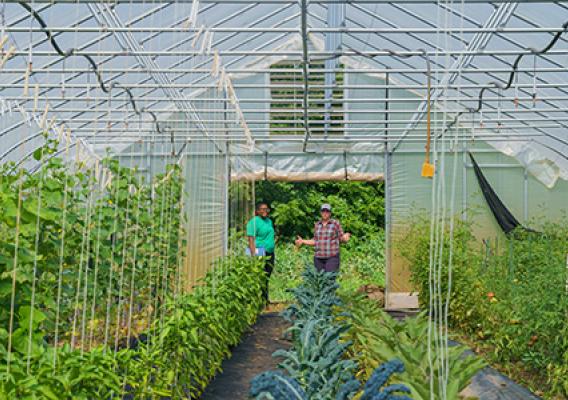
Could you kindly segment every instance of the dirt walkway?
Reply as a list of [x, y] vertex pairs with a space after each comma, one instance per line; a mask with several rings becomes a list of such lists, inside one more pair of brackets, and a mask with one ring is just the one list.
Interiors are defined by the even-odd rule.
[[200, 400], [247, 400], [250, 381], [258, 374], [271, 369], [276, 369], [278, 361], [272, 357], [272, 353], [277, 350], [290, 347], [290, 343], [281, 338], [283, 332], [287, 326], [284, 320], [280, 318], [277, 312], [271, 312], [260, 315], [256, 323], [242, 341], [233, 351], [232, 357], [223, 363], [223, 371], [210, 383]]

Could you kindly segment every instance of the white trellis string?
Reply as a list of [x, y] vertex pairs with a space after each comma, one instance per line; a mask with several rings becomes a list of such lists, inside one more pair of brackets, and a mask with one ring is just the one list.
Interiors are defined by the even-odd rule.
[[85, 262], [85, 268], [83, 292], [83, 303], [81, 309], [82, 313], [81, 326], [81, 353], [83, 353], [85, 349], [86, 333], [86, 326], [88, 302], [89, 278], [91, 267], [91, 262], [92, 258], [91, 253], [91, 241], [92, 223], [94, 203], [96, 192], [95, 188], [96, 186], [96, 167], [91, 170], [92, 177], [89, 181], [89, 194], [90, 192], [89, 201], [90, 203], [88, 207], [89, 211], [87, 221], [88, 221], [86, 239]]
[[[98, 194], [98, 213], [97, 228], [95, 247], [94, 273], [93, 280], [92, 304], [91, 309], [89, 339], [89, 349], [91, 349], [93, 345], [95, 322], [95, 317], [97, 294], [98, 274], [100, 258], [100, 252], [101, 234], [103, 218], [103, 208], [104, 193], [103, 186], [101, 183], [104, 179], [104, 172], [96, 187], [96, 191]], [[99, 164], [96, 162], [97, 170]], [[95, 171], [97, 176], [99, 171]]]
[[[131, 335], [131, 330], [134, 295], [135, 288], [136, 266], [137, 262], [138, 242], [140, 223], [140, 204], [143, 195], [141, 183], [141, 175], [134, 167], [134, 155], [131, 150], [129, 167], [131, 168], [130, 174], [137, 173], [135, 178], [137, 185], [137, 189], [135, 193], [136, 207], [133, 221], [134, 239], [134, 243], [131, 278], [130, 283], [127, 322], [127, 333], [126, 337], [129, 346]], [[138, 134], [140, 138], [140, 130], [142, 125], [138, 124], [139, 130]], [[139, 139], [140, 147], [142, 147], [142, 141]]]
[[162, 327], [163, 321], [165, 314], [165, 305], [168, 292], [169, 268], [170, 270], [169, 259], [170, 235], [171, 233], [171, 217], [172, 211], [171, 201], [173, 186], [173, 178], [169, 179], [168, 191], [167, 212], [165, 225], [165, 229], [163, 251], [162, 282], [161, 284], [162, 288], [162, 313], [160, 319], [160, 323]]
[[45, 169], [43, 167], [44, 147], [41, 147], [40, 154], [39, 164], [40, 162], [39, 179], [37, 194], [36, 220], [34, 244], [34, 254], [32, 278], [32, 283], [30, 305], [30, 309], [28, 329], [27, 355], [26, 360], [26, 373], [30, 373], [33, 338], [33, 326], [35, 306], [36, 286], [38, 267], [38, 256], [39, 248], [41, 212], [42, 212], [42, 197], [44, 173]]
[[193, 41], [192, 39], [191, 45], [194, 49], [196, 45], [199, 40], [199, 39], [205, 28], [204, 24], [203, 26], [202, 24], [199, 29], [195, 35]]
[[[80, 297], [81, 291], [81, 286], [83, 271], [83, 265], [85, 264], [85, 275], [88, 271], [88, 253], [87, 256], [87, 262], [85, 263], [85, 249], [87, 246], [89, 231], [91, 206], [93, 194], [90, 190], [87, 199], [83, 220], [84, 222], [84, 227], [82, 232], [82, 236], [79, 265], [79, 273], [77, 279], [73, 316], [71, 347], [74, 348], [76, 344], [76, 338], [79, 334], [77, 330]], [[94, 173], [91, 171], [87, 184], [90, 188], [90, 182]], [[80, 153], [80, 145], [77, 148], [77, 154]], [[76, 157], [80, 159], [80, 156]]]
[[156, 316], [160, 323], [158, 328], [162, 329], [163, 317], [163, 297], [162, 300], [162, 304], [160, 304], [161, 275], [164, 271], [162, 266], [163, 260], [162, 252], [164, 245], [165, 214], [166, 204], [167, 180], [162, 184], [161, 203], [160, 207], [159, 230], [157, 260], [157, 271], [155, 285], [156, 288], [155, 303]]
[[190, 16], [189, 21], [190, 22], [189, 25], [192, 26], [196, 26], [199, 9], [199, 0], [193, 0], [192, 3]]
[[124, 279], [124, 273], [127, 260], [127, 242], [129, 223], [131, 193], [130, 188], [132, 175], [129, 171], [128, 176], [127, 188], [126, 207], [124, 221], [124, 226], [122, 238], [123, 242], [122, 251], [122, 256], [119, 280], [119, 294], [117, 307], [114, 350], [115, 348], [115, 356], [118, 349], [122, 307]]
[[[54, 352], [53, 367], [55, 372], [57, 364], [59, 337], [60, 310], [61, 304], [63, 271], [65, 252], [65, 245], [67, 222], [67, 213], [69, 185], [69, 179], [68, 172], [65, 170], [64, 177], [65, 180], [64, 185], [64, 189], [62, 207], [62, 215], [61, 238], [60, 236], [61, 243], [59, 249], [59, 257], [58, 280], [57, 289], [56, 312], [54, 344]], [[65, 155], [67, 156], [69, 151], [70, 141], [66, 141], [65, 148]]]
[[[446, 372], [444, 384], [444, 388], [448, 388], [450, 381], [450, 364], [449, 345], [448, 341], [449, 335], [449, 317], [451, 297], [453, 286], [453, 267], [454, 245], [455, 223], [456, 188], [458, 168], [458, 152], [457, 152], [459, 137], [459, 130], [460, 124], [456, 123], [456, 128], [453, 140], [454, 143], [452, 181], [451, 188], [450, 211], [449, 243], [448, 262], [448, 279], [446, 297], [444, 307], [444, 332], [446, 340], [445, 357], [445, 370]], [[465, 1], [461, 0], [460, 21], [460, 35], [461, 43], [465, 43], [464, 38], [464, 21]], [[458, 74], [458, 90], [457, 94], [458, 100], [458, 104], [461, 97], [461, 87], [462, 71], [460, 70]], [[462, 151], [465, 151], [465, 147], [467, 143], [466, 135], [464, 135]]]
[[[14, 245], [14, 252], [11, 288], [10, 312], [9, 321], [7, 356], [7, 367], [6, 371], [8, 375], [11, 370], [12, 348], [12, 336], [14, 325], [15, 299], [17, 272], [19, 257], [20, 230], [21, 218], [21, 212], [23, 196], [22, 189], [23, 191], [23, 168], [20, 168], [18, 182], [18, 193], [16, 217]], [[23, 153], [23, 144], [21, 147]]]
[[130, 286], [130, 293], [129, 306], [127, 328], [127, 339], [130, 340], [131, 334], [132, 317], [134, 300], [135, 284], [137, 262], [138, 242], [139, 238], [140, 222], [140, 204], [142, 199], [142, 195], [141, 180], [140, 175], [137, 176], [138, 184], [138, 193], [137, 200], [136, 211], [134, 219], [135, 223], [134, 232], [134, 246], [133, 253], [132, 270]]
[[[109, 341], [110, 322], [111, 315], [112, 293], [115, 264], [115, 257], [117, 237], [119, 214], [118, 208], [120, 189], [119, 191], [120, 175], [120, 168], [118, 168], [114, 186], [114, 188], [111, 186], [113, 174], [109, 176], [109, 180], [106, 185], [115, 191], [114, 196], [114, 214], [111, 241], [111, 253], [109, 267], [109, 278], [107, 292], [107, 304], [105, 318], [104, 349], [105, 354], [106, 353]], [[110, 196], [111, 200], [112, 196]]]

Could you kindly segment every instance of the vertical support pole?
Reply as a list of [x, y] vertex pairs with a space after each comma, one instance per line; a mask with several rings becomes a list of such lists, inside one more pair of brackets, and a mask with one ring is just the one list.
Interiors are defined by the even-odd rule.
[[389, 100], [390, 91], [389, 80], [389, 74], [387, 71], [385, 78], [385, 100], [384, 109], [385, 113], [384, 120], [384, 134], [385, 138], [384, 143], [385, 171], [384, 188], [385, 186], [385, 306], [388, 307], [390, 291], [390, 282], [392, 258], [391, 250], [392, 242], [391, 238], [392, 232], [391, 226], [392, 222], [392, 204], [391, 200], [392, 192], [392, 160], [388, 140]]
[[231, 216], [230, 205], [230, 192], [229, 190], [231, 182], [231, 169], [230, 148], [230, 144], [228, 139], [229, 131], [228, 133], [227, 112], [228, 105], [227, 101], [223, 101], [224, 116], [225, 138], [225, 171], [226, 175], [225, 180], [225, 192], [224, 196], [225, 210], [225, 220], [224, 247], [223, 251], [225, 256], [227, 256], [229, 252], [229, 242], [230, 238], [229, 234], [230, 228], [230, 220]]
[[462, 150], [462, 162], [463, 166], [462, 171], [462, 220], [465, 221], [467, 220], [467, 206], [468, 208], [467, 200], [467, 151], [468, 151], [466, 135], [464, 135], [464, 138]]
[[392, 155], [388, 149], [385, 153], [385, 305], [388, 309], [389, 300], [391, 289], [391, 284], [390, 280], [391, 278], [392, 256]]
[[524, 170], [524, 175], [523, 202], [523, 213], [524, 223], [526, 224], [528, 221], [529, 216], [528, 213], [528, 172], [526, 168]]
[[566, 288], [566, 292], [568, 295], [568, 254], [567, 252], [566, 259], [566, 285], [565, 290]]

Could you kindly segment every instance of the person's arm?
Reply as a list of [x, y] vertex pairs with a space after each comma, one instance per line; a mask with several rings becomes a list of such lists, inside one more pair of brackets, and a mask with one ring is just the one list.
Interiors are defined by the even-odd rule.
[[314, 246], [315, 246], [315, 240], [311, 239], [303, 239], [299, 236], [297, 236], [297, 238], [295, 242], [297, 246], [305, 245]]
[[254, 236], [248, 236], [248, 245], [252, 256], [256, 255], [256, 251], [255, 238]]
[[247, 223], [246, 230], [248, 242], [248, 246], [250, 250], [252, 256], [256, 255], [256, 246], [255, 242], [256, 236], [255, 222], [253, 218]]
[[338, 221], [337, 223], [338, 235], [340, 242], [345, 243], [346, 243], [350, 240], [351, 234], [349, 233], [344, 233], [340, 223]]

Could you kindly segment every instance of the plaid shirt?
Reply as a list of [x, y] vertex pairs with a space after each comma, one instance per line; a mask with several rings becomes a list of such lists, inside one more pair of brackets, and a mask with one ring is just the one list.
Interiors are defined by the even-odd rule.
[[344, 232], [339, 222], [331, 218], [325, 226], [321, 220], [316, 223], [314, 228], [315, 256], [319, 258], [325, 258], [332, 257], [339, 254], [339, 244]]

